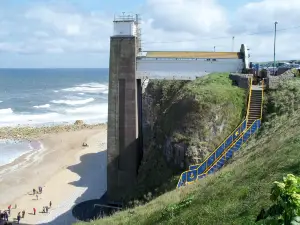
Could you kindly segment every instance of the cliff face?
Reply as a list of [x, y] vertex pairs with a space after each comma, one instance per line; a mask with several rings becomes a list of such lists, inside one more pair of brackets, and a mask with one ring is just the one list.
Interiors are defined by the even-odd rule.
[[174, 175], [187, 168], [192, 164], [201, 163], [233, 130], [241, 121], [244, 116], [245, 96], [246, 90], [233, 86], [228, 74], [213, 74], [194, 81], [150, 81], [143, 95], [143, 118], [144, 156], [139, 171], [137, 188], [139, 192], [152, 191]]

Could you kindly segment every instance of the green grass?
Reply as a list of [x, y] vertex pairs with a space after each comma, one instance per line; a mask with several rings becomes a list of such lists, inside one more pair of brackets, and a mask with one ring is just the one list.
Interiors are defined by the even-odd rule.
[[[298, 101], [300, 94], [299, 80], [289, 81], [283, 85], [277, 91], [269, 93], [266, 104], [265, 113], [273, 117], [266, 117], [267, 120], [272, 118], [272, 122], [266, 121], [267, 125], [238, 152], [230, 164], [217, 173], [186, 187], [168, 192], [145, 205], [122, 211], [109, 218], [92, 222], [87, 224], [128, 224], [132, 225], [139, 224], [175, 224], [194, 224], [209, 225], [216, 224], [220, 225], [225, 224], [235, 224], [239, 225], [254, 224], [256, 217], [262, 208], [266, 208], [270, 205], [269, 194], [273, 181], [282, 179], [282, 177], [289, 173], [300, 175], [300, 110], [295, 106], [300, 104]], [[295, 104], [290, 111], [282, 112], [282, 106], [277, 102], [286, 98], [287, 88], [296, 89], [289, 103]], [[272, 97], [277, 96], [277, 99]]]

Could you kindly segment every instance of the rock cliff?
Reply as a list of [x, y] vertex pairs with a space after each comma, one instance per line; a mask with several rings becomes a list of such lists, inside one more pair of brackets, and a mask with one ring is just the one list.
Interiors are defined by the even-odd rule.
[[158, 187], [165, 183], [169, 183], [173, 188], [177, 178], [170, 182], [175, 174], [178, 174], [192, 164], [201, 163], [233, 130], [242, 120], [245, 115], [244, 108], [245, 108], [246, 90], [233, 86], [228, 74], [213, 74], [193, 81], [150, 81], [143, 95], [143, 125], [144, 153], [141, 165], [139, 170], [137, 190], [135, 190], [136, 194], [143, 194], [147, 192], [156, 192]]

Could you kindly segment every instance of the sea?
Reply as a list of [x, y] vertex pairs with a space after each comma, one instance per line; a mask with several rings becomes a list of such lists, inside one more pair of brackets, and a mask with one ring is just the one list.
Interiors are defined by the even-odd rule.
[[[86, 124], [103, 123], [107, 121], [108, 101], [108, 69], [105, 68], [101, 69], [0, 69], [0, 127], [35, 126], [51, 126], [61, 124], [71, 124], [78, 120], [83, 120]], [[15, 159], [28, 152], [37, 150], [39, 144], [30, 142], [9, 140], [0, 140], [0, 167], [14, 161]]]

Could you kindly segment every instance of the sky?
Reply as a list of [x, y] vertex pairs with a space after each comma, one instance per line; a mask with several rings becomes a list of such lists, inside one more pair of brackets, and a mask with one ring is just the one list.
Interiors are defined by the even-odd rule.
[[[141, 25], [142, 33], [142, 50], [176, 50], [199, 51], [213, 51], [215, 45], [216, 51], [232, 51], [232, 45], [235, 51], [239, 51], [241, 44], [246, 44], [250, 50], [250, 61], [272, 61], [274, 44], [274, 22], [278, 21], [277, 30], [276, 51], [277, 59], [300, 59], [300, 19], [299, 15], [300, 9], [300, 0], [133, 0], [127, 1], [119, 0], [0, 0], [0, 68], [107, 68], [109, 59], [109, 39], [113, 32], [113, 20], [115, 15], [121, 15], [122, 12], [140, 14], [142, 21]], [[231, 39], [234, 35], [234, 45]]]

